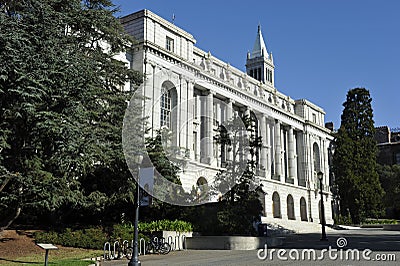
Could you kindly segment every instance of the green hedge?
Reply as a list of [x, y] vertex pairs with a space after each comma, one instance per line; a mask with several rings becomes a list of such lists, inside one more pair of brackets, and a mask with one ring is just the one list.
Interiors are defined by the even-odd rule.
[[[118, 240], [126, 240], [131, 241], [134, 237], [134, 226], [131, 224], [119, 224], [113, 226], [112, 230], [107, 230], [101, 227], [87, 228], [89, 229], [74, 230], [67, 228], [61, 232], [51, 231], [36, 232], [34, 236], [37, 243], [50, 243], [70, 247], [75, 247], [102, 250], [105, 242], [109, 242], [112, 244]], [[192, 231], [193, 225], [187, 222], [176, 220], [174, 221], [164, 220], [156, 221], [148, 223], [139, 222], [139, 239], [143, 238], [148, 241], [148, 237], [141, 233], [152, 233], [156, 231], [174, 231], [183, 232]]]
[[50, 231], [48, 232], [36, 232], [34, 236], [37, 243], [49, 243], [56, 244], [69, 247], [75, 247], [91, 249], [102, 249], [105, 242], [109, 239], [107, 235], [101, 227], [94, 227], [96, 228], [91, 228], [79, 230], [73, 230], [68, 228], [61, 232]]
[[397, 220], [391, 219], [368, 219], [362, 224], [396, 224], [398, 223]]
[[156, 220], [158, 221], [154, 221], [146, 223], [143, 222], [139, 223], [139, 231], [144, 232], [148, 232], [152, 233], [156, 231], [169, 231], [184, 232], [188, 232], [193, 231], [193, 226], [191, 223], [179, 220], [169, 221], [171, 220]]

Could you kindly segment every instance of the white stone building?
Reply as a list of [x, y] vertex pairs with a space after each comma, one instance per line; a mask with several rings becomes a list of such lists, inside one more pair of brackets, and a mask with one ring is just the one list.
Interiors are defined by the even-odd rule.
[[224, 166], [223, 151], [212, 140], [219, 122], [247, 112], [257, 119], [258, 134], [262, 137], [263, 143], [260, 153], [258, 175], [265, 193], [261, 196], [265, 207], [264, 216], [284, 220], [310, 221], [316, 223], [320, 221], [319, 209], [320, 199], [318, 181], [316, 173], [320, 171], [324, 173], [323, 186], [325, 210], [327, 223], [332, 223], [332, 215], [328, 155], [328, 151], [332, 138], [331, 131], [324, 126], [324, 109], [304, 99], [294, 100], [278, 91], [274, 86], [274, 62], [272, 54], [268, 52], [259, 26], [252, 52], [247, 55], [246, 73], [220, 60], [195, 46], [196, 41], [191, 34], [146, 9], [121, 18], [122, 23], [128, 33], [135, 37], [137, 41], [130, 63], [131, 67], [145, 74], [145, 79], [143, 92], [146, 97], [145, 106], [152, 132], [163, 126], [170, 128], [174, 135], [173, 142], [184, 151], [188, 159], [188, 164], [180, 177], [184, 188], [189, 190], [194, 186], [210, 182], [218, 169]]

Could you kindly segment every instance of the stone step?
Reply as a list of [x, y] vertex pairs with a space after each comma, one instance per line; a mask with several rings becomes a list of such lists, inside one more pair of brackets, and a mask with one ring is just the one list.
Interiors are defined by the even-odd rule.
[[[270, 231], [270, 235], [288, 234], [295, 233], [319, 233], [321, 230], [321, 225], [318, 223], [302, 221], [292, 220], [286, 220], [277, 218], [267, 217], [262, 217], [260, 222], [268, 224], [268, 230]], [[329, 227], [325, 227], [327, 233], [335, 231]]]

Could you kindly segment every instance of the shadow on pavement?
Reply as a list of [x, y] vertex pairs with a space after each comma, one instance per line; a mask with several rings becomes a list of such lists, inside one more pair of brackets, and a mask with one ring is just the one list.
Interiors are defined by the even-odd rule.
[[311, 233], [288, 235], [285, 239], [282, 248], [289, 249], [308, 249], [312, 248], [317, 249], [331, 248], [354, 249], [369, 249], [373, 251], [400, 251], [400, 234], [389, 234], [381, 233], [374, 235], [367, 232], [362, 232], [358, 233], [356, 232], [349, 234], [350, 233], [343, 234], [339, 230], [336, 234], [327, 234], [328, 241], [320, 241], [321, 234]]

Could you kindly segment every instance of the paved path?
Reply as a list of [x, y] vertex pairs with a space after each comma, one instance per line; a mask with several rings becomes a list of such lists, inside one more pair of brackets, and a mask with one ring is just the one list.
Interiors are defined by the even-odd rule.
[[[341, 230], [328, 234], [328, 241], [320, 241], [320, 234], [299, 234], [288, 236], [281, 248], [285, 250], [280, 256], [288, 260], [280, 260], [278, 257], [278, 248], [272, 253], [272, 248], [267, 248], [267, 254], [269, 257], [264, 260], [260, 259], [257, 250], [247, 251], [215, 250], [191, 250], [171, 252], [169, 255], [152, 255], [140, 256], [140, 260], [144, 266], [151, 265], [180, 265], [184, 266], [205, 265], [329, 265], [399, 265], [400, 255], [400, 232], [389, 231], [385, 231], [378, 229], [362, 229], [358, 230]], [[122, 260], [118, 261], [109, 261], [102, 264], [106, 266], [111, 265], [119, 266], [128, 265], [128, 260]], [[325, 252], [322, 260], [318, 260], [323, 249], [328, 249], [335, 249], [331, 254], [333, 259], [330, 259], [328, 252]], [[347, 244], [340, 249], [337, 245], [337, 239], [341, 237]], [[369, 248], [372, 252], [366, 255], [370, 260], [363, 259], [362, 252]], [[312, 252], [308, 259], [309, 249], [315, 249], [316, 255], [316, 260], [313, 260]], [[352, 250], [359, 249], [360, 259], [352, 255]], [[391, 260], [395, 259], [398, 261], [376, 261], [384, 257]], [[351, 260], [346, 260], [346, 250], [349, 250], [348, 256]], [[290, 258], [295, 258], [298, 252], [300, 260]], [[304, 252], [305, 260], [301, 260], [301, 257]], [[262, 251], [259, 255], [265, 255]]]

